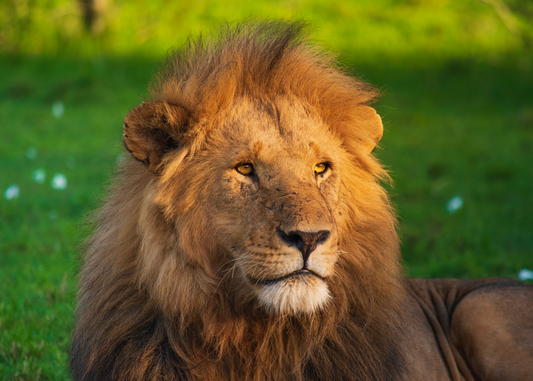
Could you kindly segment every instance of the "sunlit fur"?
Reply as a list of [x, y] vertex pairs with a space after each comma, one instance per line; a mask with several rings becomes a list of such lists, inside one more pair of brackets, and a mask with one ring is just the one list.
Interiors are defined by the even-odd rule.
[[[379, 182], [388, 176], [366, 147], [376, 140], [363, 118], [377, 91], [339, 70], [332, 57], [308, 42], [303, 23], [251, 22], [223, 28], [217, 36], [193, 39], [170, 56], [166, 65], [151, 86], [151, 99], [186, 108], [190, 119], [177, 134], [180, 138], [176, 148], [166, 153], [156, 172], [132, 157], [122, 163], [105, 203], [95, 216], [95, 230], [84, 251], [77, 310], [77, 321], [71, 348], [71, 368], [75, 380], [363, 380], [396, 380], [403, 374], [403, 363], [397, 324], [403, 292], [399, 283], [400, 271], [395, 220], [386, 194]], [[312, 136], [321, 150], [335, 152], [335, 167], [327, 181], [328, 191], [310, 181], [299, 188], [292, 172], [304, 168], [313, 150], [310, 144], [296, 146], [279, 152], [277, 179], [291, 189], [285, 204], [303, 210], [302, 214], [320, 222], [319, 209], [326, 212], [335, 240], [311, 261], [327, 276], [281, 281], [272, 286], [262, 286], [261, 269], [260, 254], [271, 261], [266, 271], [271, 273], [276, 263], [263, 246], [259, 235], [243, 234], [263, 220], [267, 230], [282, 223], [269, 217], [283, 212], [280, 205], [257, 213], [253, 197], [240, 197], [238, 192], [256, 185], [228, 168], [226, 182], [219, 164], [235, 153], [232, 144], [243, 137], [273, 133], [278, 118], [285, 137], [295, 136], [295, 142], [305, 142], [305, 136]], [[285, 266], [301, 267], [294, 250], [278, 248], [275, 255], [284, 258], [272, 276], [282, 276]], [[284, 158], [291, 151], [298, 167], [294, 170]], [[248, 251], [245, 241], [258, 247], [254, 253]], [[276, 160], [274, 147], [267, 158]], [[311, 180], [315, 162], [309, 162]], [[263, 131], [262, 120], [270, 126]], [[240, 133], [231, 132], [234, 124]]]

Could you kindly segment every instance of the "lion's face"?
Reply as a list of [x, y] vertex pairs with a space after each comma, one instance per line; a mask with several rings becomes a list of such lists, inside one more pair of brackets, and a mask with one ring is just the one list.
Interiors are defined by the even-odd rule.
[[209, 137], [205, 152], [216, 165], [208, 176], [214, 176], [211, 203], [207, 209], [214, 228], [228, 257], [227, 276], [244, 278], [249, 289], [244, 292], [253, 294], [268, 311], [279, 313], [309, 313], [325, 306], [330, 298], [327, 280], [334, 275], [338, 252], [338, 242], [336, 217], [340, 178], [339, 170], [340, 142], [321, 122], [318, 118], [300, 104], [295, 104], [286, 99], [280, 98], [269, 104], [242, 102], [232, 110], [230, 119]]
[[[155, 169], [154, 191], [147, 193], [146, 209], [140, 216], [141, 231], [145, 228], [143, 246], [141, 279], [154, 283], [162, 301], [187, 297], [181, 290], [210, 283], [215, 290], [224, 282], [230, 285], [231, 300], [244, 303], [254, 301], [273, 314], [310, 314], [328, 306], [339, 260], [339, 232], [349, 231], [346, 225], [355, 212], [347, 206], [347, 200], [357, 196], [366, 187], [361, 176], [361, 190], [348, 195], [346, 181], [356, 178], [353, 157], [344, 149], [342, 138], [324, 123], [318, 111], [299, 97], [278, 96], [272, 99], [263, 100], [240, 97], [212, 122], [212, 126], [201, 139], [194, 138], [193, 142], [174, 149], [172, 141], [181, 139], [175, 133], [188, 115], [175, 106], [156, 102], [139, 106], [126, 118], [125, 129], [126, 144], [133, 155]], [[153, 228], [161, 222], [160, 213], [148, 211], [158, 208], [163, 212], [170, 224], [160, 231]], [[148, 126], [159, 125], [160, 130], [169, 131], [162, 143], [157, 141], [158, 136]], [[380, 123], [379, 116], [368, 107], [362, 110]], [[180, 248], [178, 253], [172, 247], [175, 237]], [[163, 157], [160, 165], [156, 161], [159, 156]], [[167, 279], [175, 279], [175, 287]]]

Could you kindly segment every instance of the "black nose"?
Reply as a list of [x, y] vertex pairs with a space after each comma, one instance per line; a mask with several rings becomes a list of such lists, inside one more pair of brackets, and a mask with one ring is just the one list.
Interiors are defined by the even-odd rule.
[[294, 245], [299, 249], [302, 254], [305, 263], [311, 254], [316, 248], [319, 244], [324, 243], [328, 239], [330, 235], [330, 231], [324, 230], [317, 232], [305, 232], [297, 230], [286, 233], [279, 229], [278, 228], [278, 233], [283, 241], [290, 245], [290, 246]]

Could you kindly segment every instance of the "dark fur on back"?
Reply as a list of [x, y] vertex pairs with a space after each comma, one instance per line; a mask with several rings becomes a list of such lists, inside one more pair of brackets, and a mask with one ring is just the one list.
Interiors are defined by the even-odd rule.
[[[266, 100], [281, 94], [300, 98], [316, 109], [327, 126], [333, 130], [353, 157], [354, 170], [346, 175], [344, 196], [348, 211], [344, 230], [339, 232], [340, 248], [346, 253], [338, 263], [337, 275], [329, 284], [334, 299], [329, 308], [312, 315], [290, 316], [269, 316], [252, 302], [238, 304], [232, 298], [234, 285], [220, 274], [221, 254], [213, 253], [203, 271], [190, 267], [189, 281], [176, 286], [177, 279], [186, 276], [163, 266], [171, 255], [178, 256], [188, 249], [180, 227], [193, 226], [199, 245], [211, 243], [202, 216], [202, 199], [196, 199], [198, 182], [194, 171], [183, 169], [184, 185], [169, 182], [165, 176], [157, 177], [140, 162], [130, 159], [123, 164], [108, 198], [95, 218], [96, 230], [87, 245], [80, 282], [76, 324], [71, 351], [71, 369], [76, 380], [352, 380], [399, 380], [403, 374], [403, 360], [399, 345], [401, 333], [397, 327], [403, 290], [399, 282], [400, 269], [395, 222], [386, 194], [377, 181], [387, 175], [374, 157], [361, 154], [360, 145], [372, 139], [358, 113], [359, 108], [375, 99], [376, 93], [372, 88], [348, 76], [335, 66], [333, 58], [307, 42], [304, 24], [297, 22], [254, 22], [224, 28], [217, 37], [193, 39], [172, 55], [151, 88], [152, 99], [185, 108], [190, 116], [189, 123], [176, 133], [180, 136], [179, 146], [189, 146], [189, 157], [200, 151], [207, 135], [225, 116], [231, 103], [243, 96]], [[160, 205], [144, 211], [145, 202], [157, 189]], [[159, 245], [147, 260], [145, 251], [149, 238]]]

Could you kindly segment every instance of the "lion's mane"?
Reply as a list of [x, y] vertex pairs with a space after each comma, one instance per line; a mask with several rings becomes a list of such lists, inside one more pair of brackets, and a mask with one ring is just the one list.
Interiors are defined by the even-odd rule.
[[[126, 159], [121, 165], [109, 195], [95, 217], [95, 232], [87, 242], [80, 279], [76, 324], [71, 351], [71, 367], [75, 379], [157, 380], [302, 380], [381, 380], [396, 379], [403, 369], [397, 324], [402, 295], [395, 219], [385, 192], [378, 183], [388, 176], [378, 161], [360, 147], [372, 139], [358, 111], [374, 100], [377, 93], [373, 88], [345, 74], [332, 57], [310, 43], [303, 22], [248, 22], [224, 28], [217, 36], [193, 38], [170, 56], [151, 86], [151, 100], [181, 106], [189, 112], [189, 120], [180, 145], [187, 147], [186, 156], [179, 150], [169, 150], [155, 175], [147, 166], [133, 158]], [[353, 167], [344, 175], [341, 187], [343, 215], [339, 217], [339, 247], [342, 254], [336, 266], [336, 276], [328, 280], [332, 298], [328, 307], [314, 313], [276, 316], [264, 312], [254, 300], [236, 300], [235, 289], [244, 286], [225, 272], [226, 259], [216, 250], [220, 238], [211, 233], [204, 200], [209, 196], [210, 179], [201, 168], [209, 168], [208, 163], [193, 159], [212, 129], [231, 112], [230, 104], [244, 96], [264, 101], [280, 94], [304, 100], [316, 110], [324, 122], [340, 140], [352, 159]], [[172, 181], [178, 154], [189, 165], [179, 168], [181, 182]], [[195, 261], [176, 261], [183, 253], [194, 254]]]

